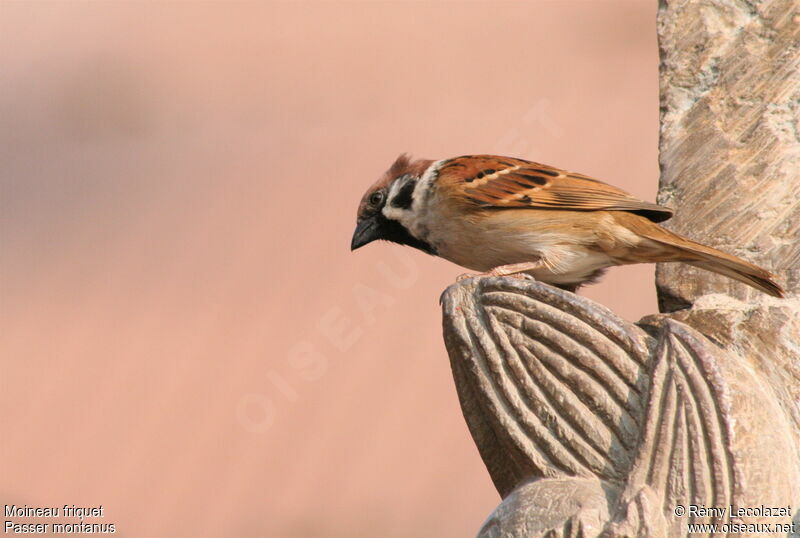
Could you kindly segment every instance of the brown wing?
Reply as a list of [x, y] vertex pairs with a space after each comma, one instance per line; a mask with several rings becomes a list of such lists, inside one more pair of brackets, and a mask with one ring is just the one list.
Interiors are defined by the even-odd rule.
[[562, 170], [549, 166], [519, 159], [487, 155], [459, 157], [445, 161], [439, 169], [438, 182], [441, 187], [452, 191], [455, 197], [477, 207], [494, 209], [513, 208], [557, 209], [582, 211], [603, 210], [626, 211], [642, 215], [656, 223], [672, 217], [672, 209], [639, 200], [622, 190], [587, 176]]

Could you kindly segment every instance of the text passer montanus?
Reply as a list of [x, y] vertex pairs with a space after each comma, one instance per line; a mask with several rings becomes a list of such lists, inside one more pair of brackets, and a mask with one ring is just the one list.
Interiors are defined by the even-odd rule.
[[582, 284], [594, 281], [610, 266], [639, 263], [682, 262], [727, 276], [774, 296], [783, 297], [783, 291], [768, 271], [741, 259], [675, 234], [656, 224], [673, 216], [669, 208], [636, 199], [624, 191], [587, 176], [520, 159], [486, 155], [465, 156], [437, 161], [416, 160], [402, 154], [386, 173], [365, 194], [358, 208], [358, 220], [350, 247], [354, 250], [378, 239], [411, 246], [473, 270], [499, 276], [526, 273], [540, 281], [573, 291]]

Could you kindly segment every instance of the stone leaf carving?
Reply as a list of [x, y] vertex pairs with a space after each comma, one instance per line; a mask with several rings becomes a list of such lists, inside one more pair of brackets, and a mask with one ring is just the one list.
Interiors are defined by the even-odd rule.
[[[785, 502], [797, 493], [791, 483], [800, 479], [787, 428], [777, 435], [773, 428], [785, 419], [753, 372], [686, 325], [667, 318], [652, 320], [646, 330], [621, 319], [608, 309], [585, 298], [527, 279], [481, 277], [463, 281], [448, 288], [443, 297], [444, 335], [462, 409], [469, 428], [498, 491], [505, 500], [484, 525], [480, 536], [684, 536], [687, 523], [727, 523], [731, 514], [714, 517], [675, 517], [676, 505], [726, 506], [752, 500], [742, 494], [744, 482], [781, 464], [788, 474], [774, 485], [778, 494], [763, 493], [762, 502]], [[737, 442], [743, 429], [748, 437], [761, 431], [765, 437], [758, 447]], [[748, 407], [742, 411], [732, 404], [732, 388]]]

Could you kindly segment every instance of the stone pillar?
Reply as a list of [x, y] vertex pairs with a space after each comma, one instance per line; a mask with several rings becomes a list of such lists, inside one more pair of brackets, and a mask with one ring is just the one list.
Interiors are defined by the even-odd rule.
[[[661, 177], [659, 202], [677, 210], [667, 226], [694, 239], [739, 255], [775, 272], [790, 294], [786, 299], [774, 299], [730, 280], [681, 264], [663, 264], [656, 273], [661, 311], [633, 325], [588, 299], [534, 281], [503, 278], [475, 278], [452, 285], [443, 295], [444, 335], [465, 420], [503, 501], [480, 530], [479, 536], [688, 536], [690, 523], [719, 524], [717, 534], [748, 534], [756, 529], [737, 525], [771, 525], [772, 535], [800, 537], [800, 156], [800, 6], [797, 0], [661, 0], [657, 19], [661, 52]], [[746, 514], [731, 513], [731, 508], [749, 509]]]
[[662, 313], [693, 305], [692, 309], [673, 314], [727, 348], [738, 349], [751, 367], [769, 380], [792, 420], [792, 431], [800, 441], [800, 307], [797, 296], [800, 289], [800, 2], [796, 0], [667, 0], [659, 10], [658, 27], [661, 58], [661, 118], [659, 203], [675, 208], [677, 213], [665, 226], [733, 254], [739, 255], [776, 273], [792, 299], [775, 301], [744, 286], [684, 264], [659, 264], [656, 279]]

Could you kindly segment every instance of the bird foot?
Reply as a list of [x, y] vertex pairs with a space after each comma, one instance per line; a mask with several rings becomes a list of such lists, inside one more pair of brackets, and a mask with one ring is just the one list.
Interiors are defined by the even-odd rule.
[[456, 278], [456, 282], [471, 278], [487, 276], [506, 276], [526, 280], [535, 280], [535, 278], [524, 272], [541, 267], [541, 263], [531, 262], [504, 265], [493, 268], [486, 272], [474, 274], [470, 273], [465, 273], [460, 275]]

